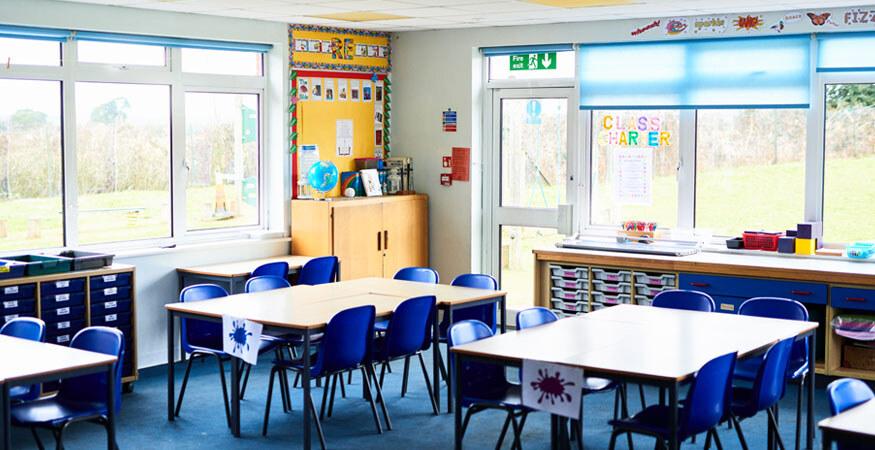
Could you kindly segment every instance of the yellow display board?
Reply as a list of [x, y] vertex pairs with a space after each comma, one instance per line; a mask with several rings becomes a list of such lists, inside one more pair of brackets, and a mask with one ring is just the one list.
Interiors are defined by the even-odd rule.
[[290, 25], [290, 42], [291, 64], [294, 69], [330, 70], [387, 73], [390, 69], [389, 33], [300, 25]]

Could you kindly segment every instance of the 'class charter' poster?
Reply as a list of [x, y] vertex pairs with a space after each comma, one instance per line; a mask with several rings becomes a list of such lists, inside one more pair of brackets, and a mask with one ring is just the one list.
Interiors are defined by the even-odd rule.
[[663, 119], [658, 115], [618, 113], [602, 115], [597, 136], [597, 143], [602, 146], [610, 145], [617, 146], [663, 148], [671, 145], [671, 132], [663, 128]]

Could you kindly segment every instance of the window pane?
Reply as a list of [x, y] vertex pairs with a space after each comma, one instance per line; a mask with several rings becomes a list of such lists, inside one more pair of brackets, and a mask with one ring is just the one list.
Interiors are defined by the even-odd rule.
[[534, 264], [533, 249], [538, 247], [551, 246], [565, 238], [554, 229], [548, 228], [513, 226], [501, 226], [500, 243], [500, 276], [501, 288], [508, 293], [507, 299], [508, 307], [521, 309], [534, 306]]
[[170, 184], [170, 86], [100, 83], [76, 83], [78, 201], [78, 237], [80, 243], [86, 244], [152, 238], [168, 237], [171, 233]]
[[854, 241], [875, 239], [875, 222], [868, 220], [866, 211], [875, 203], [875, 186], [872, 182], [872, 175], [875, 171], [875, 84], [838, 84], [826, 86], [825, 136], [824, 240], [828, 242], [849, 243]]
[[61, 123], [61, 82], [50, 81], [8, 80], [0, 79], [0, 144], [0, 250], [16, 250], [63, 246], [63, 229]]
[[160, 66], [165, 66], [165, 48], [160, 46], [84, 41], [77, 41], [78, 45], [77, 52], [79, 62], [127, 65]]
[[4, 65], [8, 64], [13, 65], [28, 65], [61, 66], [61, 46], [60, 42], [48, 41], [7, 38], [0, 38], [0, 61]]
[[259, 187], [258, 172], [259, 149], [258, 126], [258, 95], [249, 94], [186, 93], [186, 161], [189, 168], [186, 191], [187, 225], [190, 230], [231, 227], [258, 224]]
[[540, 98], [542, 99], [503, 99], [501, 109], [501, 175], [502, 181], [501, 206], [544, 208], [556, 208], [558, 204], [565, 202], [566, 194], [567, 120], [567, 99]]
[[675, 110], [650, 110], [630, 111], [593, 111], [591, 224], [617, 227], [626, 220], [655, 221], [661, 229], [677, 227], [678, 199], [677, 169], [679, 162], [679, 131], [680, 113]]
[[[542, 61], [540, 67], [548, 67], [552, 66], [555, 68], [549, 69], [523, 70], [511, 70], [511, 56], [507, 55], [489, 57], [489, 76], [490, 80], [513, 80], [536, 79], [574, 78], [574, 51], [555, 52], [555, 67], [551, 64], [545, 65]], [[522, 55], [527, 58], [529, 55]]]
[[187, 72], [213, 74], [242, 75], [252, 75], [256, 76], [262, 74], [262, 54], [257, 52], [228, 51], [182, 48], [182, 71]]
[[722, 236], [736, 236], [746, 230], [782, 231], [791, 228], [804, 219], [804, 164], [806, 145], [806, 109], [749, 109], [745, 110], [700, 110], [697, 115], [696, 184], [695, 226]]

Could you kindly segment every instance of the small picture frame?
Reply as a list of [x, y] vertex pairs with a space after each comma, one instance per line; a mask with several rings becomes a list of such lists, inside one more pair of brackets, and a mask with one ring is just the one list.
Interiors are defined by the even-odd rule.
[[361, 180], [365, 193], [367, 197], [382, 196], [382, 190], [378, 172], [377, 169], [364, 169], [360, 171], [361, 175]]

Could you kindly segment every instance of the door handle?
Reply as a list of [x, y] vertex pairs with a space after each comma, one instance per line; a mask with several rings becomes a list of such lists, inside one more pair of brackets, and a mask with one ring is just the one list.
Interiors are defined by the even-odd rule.
[[377, 241], [378, 251], [382, 251], [381, 233], [379, 230], [377, 233]]
[[697, 282], [690, 282], [689, 284], [694, 287], [709, 287], [710, 285], [709, 283]]
[[866, 302], [866, 299], [862, 297], [846, 297], [846, 300], [850, 302]]
[[799, 296], [808, 296], [812, 295], [812, 292], [810, 291], [796, 290], [791, 290], [791, 294]]
[[387, 250], [388, 250], [388, 232], [389, 231], [385, 230], [383, 232], [383, 241], [384, 249]]

